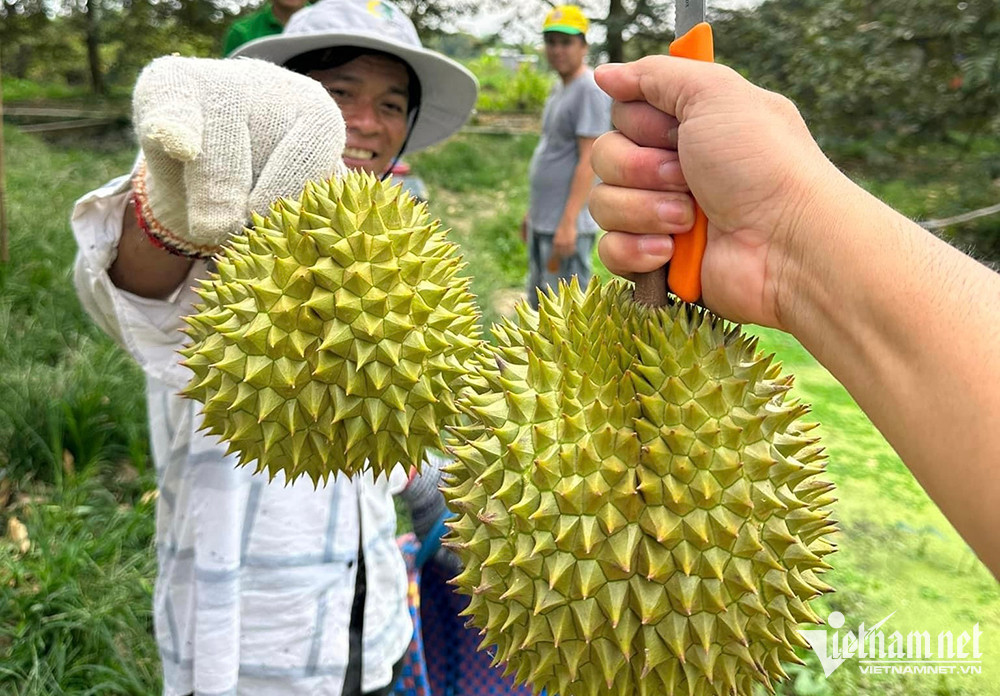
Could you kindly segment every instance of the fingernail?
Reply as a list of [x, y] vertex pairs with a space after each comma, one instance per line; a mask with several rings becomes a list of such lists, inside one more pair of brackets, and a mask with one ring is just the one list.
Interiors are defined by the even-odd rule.
[[671, 252], [673, 243], [671, 237], [667, 236], [651, 235], [642, 235], [638, 241], [638, 248], [641, 253], [652, 256], [665, 256]]
[[680, 177], [680, 164], [678, 160], [672, 160], [662, 163], [659, 167], [658, 173], [661, 179], [666, 182], [674, 182]]
[[661, 201], [657, 207], [657, 213], [659, 218], [665, 222], [676, 223], [681, 223], [685, 221], [687, 217], [687, 206], [676, 200]]

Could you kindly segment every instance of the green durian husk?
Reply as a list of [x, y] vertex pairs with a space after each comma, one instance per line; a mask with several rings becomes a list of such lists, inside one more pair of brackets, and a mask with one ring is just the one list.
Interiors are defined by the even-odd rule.
[[440, 432], [460, 417], [452, 396], [464, 383], [468, 363], [479, 340], [479, 316], [461, 257], [436, 220], [431, 222], [425, 206], [395, 186], [364, 173], [351, 173], [340, 179], [308, 183], [298, 199], [279, 199], [264, 218], [254, 214], [253, 225], [234, 237], [217, 260], [217, 271], [196, 289], [202, 301], [186, 320], [190, 345], [182, 350], [183, 362], [194, 374], [183, 394], [204, 403], [204, 430], [227, 441], [242, 465], [253, 465], [273, 478], [280, 472], [288, 482], [307, 475], [317, 485], [333, 475], [369, 470], [377, 477], [399, 465], [420, 467], [427, 447], [440, 448]]
[[656, 309], [634, 302], [629, 284], [592, 282], [584, 293], [575, 282], [541, 297], [538, 313], [520, 303], [516, 319], [493, 327], [497, 342], [476, 355], [476, 376], [457, 401], [472, 423], [453, 428], [449, 451], [456, 461], [446, 469], [444, 492], [454, 516], [446, 542], [466, 567], [452, 583], [470, 600], [465, 615], [484, 635], [482, 643], [517, 681], [561, 696], [750, 694], [757, 683], [769, 689], [786, 677], [782, 662], [800, 662], [793, 649], [807, 646], [796, 625], [819, 622], [808, 601], [831, 589], [817, 577], [830, 567], [824, 559], [835, 547], [826, 538], [836, 529], [830, 514], [832, 484], [821, 481], [826, 459], [810, 424], [801, 422], [809, 407], [786, 397], [793, 380], [757, 348], [757, 341], [707, 311], [680, 302]]

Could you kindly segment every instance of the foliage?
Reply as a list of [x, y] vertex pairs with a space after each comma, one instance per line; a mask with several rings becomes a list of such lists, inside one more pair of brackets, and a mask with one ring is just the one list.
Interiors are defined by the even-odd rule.
[[474, 0], [397, 0], [397, 3], [413, 22], [422, 40], [426, 41], [429, 37], [450, 33], [445, 29], [457, 19], [472, 14], [481, 6], [481, 2]]
[[480, 38], [464, 32], [449, 33], [445, 32], [436, 32], [422, 38], [422, 42], [425, 48], [440, 52], [460, 62], [470, 61], [478, 57], [487, 49], [493, 46], [496, 41], [496, 37]]
[[552, 78], [527, 62], [522, 63], [513, 71], [504, 66], [499, 57], [486, 54], [468, 64], [469, 69], [475, 74], [480, 83], [480, 91], [477, 101], [476, 108], [481, 111], [500, 111], [540, 113], [544, 104], [552, 83]]
[[137, 696], [155, 692], [159, 682], [159, 661], [152, 633], [152, 580], [156, 573], [152, 544], [154, 525], [152, 497], [140, 495], [156, 486], [152, 475], [128, 481], [106, 477], [107, 471], [95, 463], [66, 476], [56, 487], [22, 484], [13, 493], [15, 502], [0, 514], [0, 523], [14, 518], [26, 526], [29, 548], [25, 553], [7, 539], [0, 539], [0, 692], [7, 694], [129, 694]]
[[536, 135], [511, 136], [471, 135], [454, 138], [446, 144], [408, 158], [417, 173], [425, 180], [430, 191], [430, 206], [433, 215], [440, 216], [444, 225], [451, 230], [449, 237], [459, 245], [472, 275], [472, 291], [478, 296], [485, 329], [500, 318], [495, 302], [495, 293], [522, 286], [526, 271], [526, 250], [519, 233], [520, 224], [528, 204], [528, 161], [538, 140]]
[[31, 72], [44, 64], [49, 64], [60, 59], [68, 49], [65, 41], [59, 41], [60, 37], [47, 13], [45, 0], [4, 0], [0, 5], [0, 60], [5, 74], [20, 78], [32, 77]]
[[[933, 0], [803, 0], [797, 3], [769, 0], [758, 6], [739, 11], [718, 10], [712, 19], [720, 58], [762, 85], [786, 94], [798, 104], [824, 145], [837, 147], [858, 139], [884, 144], [914, 136], [960, 142], [979, 135], [995, 135], [1000, 126], [1000, 54], [994, 49], [1000, 39], [1000, 6], [990, 0], [967, 0], [943, 4]], [[139, 69], [155, 56], [174, 51], [190, 55], [217, 56], [223, 34], [233, 18], [226, 10], [237, 5], [251, 10], [259, 1], [184, 3], [153, 0], [5, 0], [0, 6], [0, 59], [7, 75], [48, 86], [34, 95], [20, 82], [4, 82], [14, 98], [70, 96], [87, 87], [96, 69], [110, 93], [127, 94]], [[483, 7], [505, 16], [537, 44], [537, 28], [550, 3], [535, 0], [514, 6], [498, 1], [400, 0], [426, 41], [467, 61], [498, 38], [482, 40], [451, 31], [458, 21]], [[664, 51], [671, 36], [673, 0], [583, 0], [582, 5], [595, 24], [603, 24], [608, 38], [594, 50], [616, 61]], [[486, 56], [471, 61], [482, 79], [481, 110], [536, 110], [544, 98], [544, 77], [524, 66], [513, 76], [499, 77]], [[88, 51], [88, 41], [96, 42], [97, 51]]]
[[[29, 475], [51, 481], [67, 449], [77, 461], [115, 461], [132, 456], [134, 463], [143, 467], [146, 447], [143, 419], [142, 381], [135, 367], [86, 318], [75, 296], [70, 270], [76, 247], [66, 221], [73, 200], [97, 183], [128, 169], [131, 150], [116, 151], [110, 158], [88, 150], [54, 151], [36, 140], [6, 128], [7, 143], [12, 147], [7, 173], [11, 263], [0, 267], [0, 466], [15, 476]], [[38, 211], [62, 211], [52, 216]]]
[[673, 25], [675, 0], [665, 2], [661, 0], [609, 0], [607, 12], [603, 20], [598, 19], [597, 23], [606, 26], [606, 40], [601, 48], [606, 52], [609, 62], [618, 62], [635, 59], [645, 55], [662, 53], [666, 45], [673, 37]]
[[[134, 151], [117, 140], [109, 153], [97, 141], [58, 150], [7, 127], [7, 198], [11, 237], [10, 262], [0, 267], [0, 693], [37, 696], [60, 694], [150, 694], [159, 690], [159, 663], [151, 626], [151, 591], [155, 574], [153, 501], [142, 496], [156, 486], [149, 462], [142, 379], [136, 366], [86, 318], [75, 296], [71, 274], [75, 245], [66, 220], [74, 198], [129, 167]], [[26, 526], [29, 547], [24, 551], [3, 535], [12, 519]]]
[[[920, 221], [949, 217], [995, 204], [1000, 196], [1000, 143], [994, 138], [983, 137], [969, 140], [959, 148], [936, 141], [907, 143], [897, 146], [886, 143], [859, 142], [827, 148], [837, 163], [870, 191], [913, 219]], [[999, 269], [1000, 259], [1000, 215], [996, 214], [938, 231], [940, 236], [964, 251]]]
[[[580, 6], [596, 31], [591, 32], [590, 37], [603, 36], [602, 40], [593, 44], [593, 53], [600, 59], [616, 62], [639, 57], [646, 54], [660, 52], [673, 35], [674, 0], [579, 0], [574, 3]], [[561, 3], [553, 0], [523, 0], [517, 3], [503, 2], [499, 0], [485, 0], [484, 6], [493, 10], [495, 16], [504, 18], [497, 28], [499, 34], [518, 37], [532, 45], [541, 43], [541, 27], [543, 18], [552, 7]], [[450, 0], [437, 0], [446, 5]]]
[[786, 95], [796, 103], [824, 145], [855, 139], [887, 141], [913, 135], [926, 139], [949, 140], [959, 133], [995, 132], [1000, 124], [1000, 56], [995, 49], [1000, 36], [1000, 6], [990, 0], [973, 0], [943, 4], [935, 0], [887, 0], [876, 4], [865, 0], [805, 0], [795, 3], [768, 0], [754, 9], [728, 13], [714, 23], [719, 58], [740, 70], [752, 81]]
[[[214, 56], [220, 52], [222, 37], [232, 17], [221, 9], [226, 2], [160, 2], [156, 0], [5, 0], [0, 6], [0, 57], [5, 73], [18, 78], [73, 87], [87, 86], [102, 94], [113, 89], [95, 89], [91, 76], [95, 69], [108, 87], [129, 91], [139, 70], [154, 57], [175, 51], [185, 55]], [[94, 40], [97, 50], [92, 56], [87, 49], [87, 40]]]
[[2, 95], [5, 102], [21, 102], [28, 101], [85, 99], [89, 94], [89, 89], [81, 86], [73, 87], [61, 82], [54, 83], [50, 82], [42, 83], [27, 79], [4, 75], [2, 79]]

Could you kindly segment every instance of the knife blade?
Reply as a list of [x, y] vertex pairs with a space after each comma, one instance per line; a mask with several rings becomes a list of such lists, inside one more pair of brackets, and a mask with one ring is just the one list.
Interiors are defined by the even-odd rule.
[[680, 37], [686, 34], [698, 24], [706, 21], [706, 4], [705, 0], [676, 0], [675, 9], [675, 37]]

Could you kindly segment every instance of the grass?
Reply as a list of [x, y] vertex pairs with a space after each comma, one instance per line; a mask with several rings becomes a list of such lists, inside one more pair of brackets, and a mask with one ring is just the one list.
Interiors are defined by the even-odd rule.
[[520, 224], [528, 205], [527, 163], [537, 141], [537, 135], [523, 135], [511, 137], [487, 135], [468, 135], [408, 159], [429, 186], [431, 210], [450, 231], [450, 238], [459, 245], [471, 272], [473, 292], [480, 298], [484, 326], [488, 327], [499, 318], [497, 291], [523, 288], [526, 271], [526, 250], [520, 236]]
[[834, 609], [846, 615], [846, 627], [855, 629], [861, 621], [870, 627], [894, 611], [885, 632], [929, 631], [933, 637], [942, 631], [970, 631], [977, 621], [983, 631], [983, 676], [904, 677], [889, 675], [862, 675], [854, 660], [841, 667], [827, 682], [832, 694], [998, 694], [1000, 687], [988, 672], [1000, 651], [1000, 586], [969, 549], [842, 386], [790, 336], [773, 330], [747, 327], [761, 337], [761, 348], [776, 354], [786, 371], [796, 375], [794, 394], [812, 406], [811, 417], [822, 425], [819, 432], [828, 451], [828, 476], [837, 486], [836, 518], [842, 531], [837, 535], [838, 552], [831, 559], [832, 570], [823, 578], [838, 591], [817, 601], [814, 608], [823, 619]]
[[98, 458], [111, 460], [145, 452], [142, 383], [138, 370], [88, 319], [76, 299], [71, 270], [76, 247], [67, 223], [73, 201], [95, 184], [129, 168], [132, 154], [120, 148], [107, 153], [84, 148], [51, 149], [41, 142], [8, 130], [9, 166], [7, 177], [11, 263], [0, 270], [0, 376], [0, 464], [16, 475], [27, 473], [51, 481], [50, 471], [61, 462], [63, 450], [68, 448], [77, 461], [88, 462]]
[[7, 128], [6, 141], [11, 263], [0, 267], [0, 524], [5, 530], [14, 518], [26, 527], [29, 547], [25, 553], [8, 539], [0, 539], [0, 694], [149, 694], [159, 687], [159, 665], [150, 630], [152, 581], [155, 576], [152, 505], [146, 494], [156, 486], [148, 462], [142, 379], [136, 366], [89, 322], [76, 299], [70, 270], [76, 247], [67, 223], [73, 200], [97, 183], [128, 169], [133, 153], [117, 145], [110, 150], [90, 146], [54, 148]]
[[139, 481], [98, 477], [101, 467], [92, 466], [51, 487], [28, 486], [6, 514], [19, 517], [29, 530], [30, 550], [24, 555], [9, 546], [0, 548], [0, 693], [24, 694], [149, 694], [159, 683], [159, 660], [151, 635], [152, 582], [156, 572], [151, 543], [154, 531], [152, 499], [133, 495]]
[[[76, 301], [70, 274], [75, 247], [66, 221], [74, 199], [97, 184], [128, 169], [134, 152], [120, 141], [103, 148], [99, 142], [48, 144], [6, 129], [12, 261], [0, 273], [0, 693], [33, 696], [57, 694], [150, 694], [159, 690], [159, 669], [150, 626], [151, 585], [156, 573], [152, 549], [154, 476], [148, 458], [141, 375], [128, 359], [90, 323]], [[984, 675], [979, 677], [919, 678], [862, 675], [851, 660], [826, 681], [814, 656], [781, 691], [798, 695], [907, 694], [930, 696], [1000, 693], [989, 671], [1000, 651], [1000, 586], [978, 562], [846, 392], [792, 338], [776, 332], [751, 328], [797, 378], [795, 394], [811, 404], [829, 453], [829, 477], [838, 485], [839, 550], [825, 579], [839, 591], [818, 601], [817, 614], [841, 610], [851, 628], [864, 620], [869, 626], [894, 611], [889, 630], [963, 631], [978, 621], [984, 633]], [[409, 159], [431, 189], [431, 207], [463, 250], [488, 325], [508, 309], [500, 299], [517, 295], [523, 285], [525, 254], [518, 227], [527, 203], [527, 161], [536, 141], [534, 136], [503, 137], [478, 135], [462, 137]], [[891, 183], [875, 173], [868, 185], [890, 195], [913, 196], [914, 186]], [[12, 518], [26, 526], [28, 551], [3, 534]]]
[[17, 78], [5, 73], [0, 80], [4, 102], [8, 104], [21, 103], [25, 104], [40, 103], [70, 106], [82, 106], [91, 105], [109, 110], [120, 111], [130, 109], [131, 86], [112, 85], [109, 89], [109, 94], [101, 96], [95, 95], [88, 84], [70, 85], [59, 82], [40, 82], [29, 79]]

